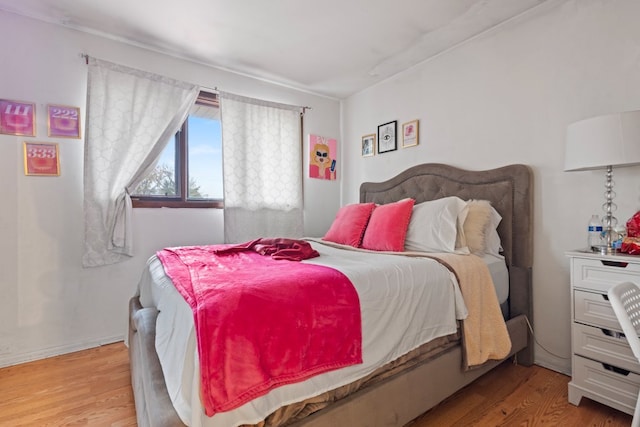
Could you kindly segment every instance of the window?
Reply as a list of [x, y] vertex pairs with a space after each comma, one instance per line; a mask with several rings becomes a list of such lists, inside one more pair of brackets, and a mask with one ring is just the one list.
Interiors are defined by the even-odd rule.
[[132, 195], [133, 207], [215, 207], [219, 208], [223, 207], [222, 144], [219, 105], [216, 95], [202, 91], [181, 128], [164, 149], [155, 167], [137, 187]]

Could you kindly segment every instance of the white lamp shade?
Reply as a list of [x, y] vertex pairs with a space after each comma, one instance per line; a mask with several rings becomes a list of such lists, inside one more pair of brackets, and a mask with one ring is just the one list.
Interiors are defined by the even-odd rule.
[[640, 165], [640, 110], [599, 116], [583, 120], [570, 124], [567, 129], [566, 140], [565, 165], [565, 171], [577, 171], [606, 168], [608, 166], [625, 166]]

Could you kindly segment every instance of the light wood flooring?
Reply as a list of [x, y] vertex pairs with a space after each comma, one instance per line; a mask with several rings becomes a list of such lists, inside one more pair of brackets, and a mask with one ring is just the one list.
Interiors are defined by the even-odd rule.
[[[130, 382], [127, 349], [121, 342], [97, 348], [10, 367], [0, 369], [0, 426], [136, 426], [135, 411]], [[630, 425], [631, 416], [584, 398], [578, 408], [567, 402], [567, 376], [536, 366], [528, 368], [506, 362], [500, 366], [406, 426], [406, 427], [487, 426], [602, 426], [613, 427]]]

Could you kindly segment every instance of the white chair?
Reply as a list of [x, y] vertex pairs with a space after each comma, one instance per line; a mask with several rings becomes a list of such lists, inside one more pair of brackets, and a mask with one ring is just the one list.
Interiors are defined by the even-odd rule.
[[[609, 300], [635, 357], [640, 363], [640, 340], [638, 337], [638, 329], [640, 326], [640, 288], [636, 284], [629, 282], [624, 282], [614, 286], [608, 290], [608, 294]], [[640, 427], [640, 397], [637, 401], [632, 422], [632, 427]]]

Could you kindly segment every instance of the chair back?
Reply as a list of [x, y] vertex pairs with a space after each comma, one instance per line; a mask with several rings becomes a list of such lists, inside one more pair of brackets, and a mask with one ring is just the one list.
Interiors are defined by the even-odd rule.
[[631, 282], [624, 282], [614, 286], [608, 290], [608, 295], [609, 299], [617, 318], [635, 357], [640, 361], [640, 340], [638, 337], [638, 330], [640, 326], [640, 288], [635, 284]]

